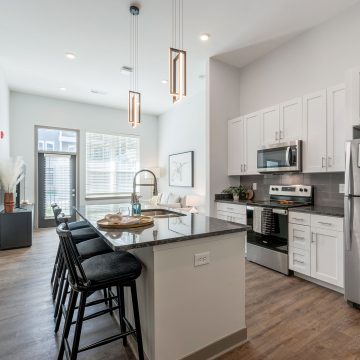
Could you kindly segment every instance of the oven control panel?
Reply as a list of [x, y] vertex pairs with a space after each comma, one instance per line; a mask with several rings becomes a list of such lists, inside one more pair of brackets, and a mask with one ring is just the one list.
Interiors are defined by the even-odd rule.
[[292, 196], [311, 197], [312, 195], [312, 186], [304, 185], [293, 185], [289, 186], [281, 185], [270, 185], [269, 194], [272, 195]]

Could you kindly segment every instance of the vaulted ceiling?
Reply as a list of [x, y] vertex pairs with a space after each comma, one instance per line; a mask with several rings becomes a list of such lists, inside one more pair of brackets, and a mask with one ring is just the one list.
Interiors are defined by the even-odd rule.
[[[120, 73], [121, 66], [130, 66], [130, 26], [129, 1], [119, 0], [0, 0], [0, 65], [4, 70], [10, 87], [15, 90], [122, 108], [126, 108], [129, 77]], [[188, 91], [190, 95], [197, 92], [204, 81], [207, 59], [212, 56], [244, 48], [237, 63], [243, 66], [270, 51], [297, 34], [325, 21], [359, 1], [357, 0], [199, 0], [194, 1], [184, 0], [184, 47], [188, 52]], [[168, 77], [167, 53], [171, 40], [171, 0], [142, 0], [140, 4], [141, 10], [139, 21], [140, 70], [139, 75], [143, 112], [159, 114], [169, 109], [172, 105], [168, 92], [168, 86], [160, 82]], [[209, 33], [212, 37], [206, 42], [201, 42], [198, 37], [202, 33]], [[64, 56], [66, 52], [75, 53], [76, 59], [71, 61]], [[101, 91], [106, 94], [94, 94], [91, 90]], [[60, 91], [63, 86], [67, 91]]]

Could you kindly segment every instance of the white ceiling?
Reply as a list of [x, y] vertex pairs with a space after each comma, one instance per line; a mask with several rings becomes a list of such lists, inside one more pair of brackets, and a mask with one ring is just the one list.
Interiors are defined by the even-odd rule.
[[[129, 78], [120, 73], [121, 66], [129, 64], [130, 1], [120, 0], [0, 0], [0, 65], [4, 70], [11, 88], [15, 90], [122, 108], [126, 108]], [[207, 59], [212, 56], [222, 54], [218, 58], [238, 66], [243, 66], [277, 47], [295, 35], [334, 16], [341, 11], [358, 2], [358, 0], [184, 0], [184, 46], [188, 53], [188, 95], [196, 93], [204, 81], [198, 77], [205, 74]], [[139, 23], [140, 69], [139, 73], [143, 112], [157, 114], [167, 110], [172, 106], [167, 86], [160, 83], [168, 77], [167, 54], [171, 39], [171, 0], [142, 0]], [[204, 32], [212, 34], [207, 44], [200, 41], [198, 36]], [[72, 61], [65, 58], [66, 51], [77, 54], [77, 59]], [[91, 94], [90, 89], [105, 91], [106, 95]], [[67, 87], [67, 92], [60, 92], [59, 87]]]

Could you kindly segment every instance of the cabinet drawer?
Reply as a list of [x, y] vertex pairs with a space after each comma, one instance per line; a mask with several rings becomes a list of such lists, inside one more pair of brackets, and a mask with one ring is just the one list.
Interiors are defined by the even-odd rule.
[[242, 224], [246, 224], [246, 215], [239, 215], [239, 214], [222, 211], [217, 211], [217, 218]]
[[311, 227], [315, 227], [337, 231], [343, 232], [343, 219], [338, 217], [325, 216], [319, 215], [311, 215]]
[[310, 226], [307, 226], [295, 224], [289, 224], [289, 246], [298, 249], [300, 249], [308, 251], [310, 250], [311, 236]]
[[302, 274], [310, 276], [310, 252], [305, 250], [289, 247], [289, 268], [292, 270]]
[[295, 212], [290, 211], [289, 214], [289, 223], [304, 225], [310, 225], [310, 214], [305, 213]]
[[246, 215], [246, 205], [240, 205], [228, 203], [217, 203], [217, 210], [219, 211], [223, 211], [237, 214]]

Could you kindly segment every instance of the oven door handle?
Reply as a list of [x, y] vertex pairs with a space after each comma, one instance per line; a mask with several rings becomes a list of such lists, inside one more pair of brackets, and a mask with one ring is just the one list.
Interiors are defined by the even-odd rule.
[[273, 208], [272, 211], [273, 213], [283, 215], [287, 215], [288, 213], [288, 211], [283, 209], [281, 209]]
[[292, 166], [291, 165], [291, 147], [289, 147], [291, 146], [287, 147], [286, 154], [286, 162], [288, 167]]

